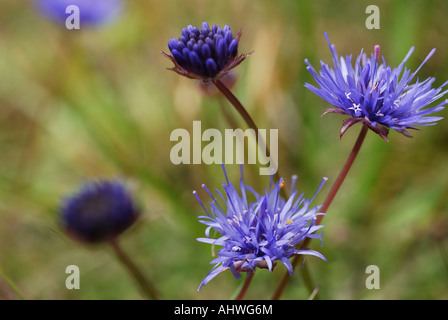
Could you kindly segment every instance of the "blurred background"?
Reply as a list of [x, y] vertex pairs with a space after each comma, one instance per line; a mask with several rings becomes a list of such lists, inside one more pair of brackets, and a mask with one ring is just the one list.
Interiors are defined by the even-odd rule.
[[[39, 13], [31, 1], [2, 0], [0, 9], [0, 268], [28, 299], [142, 299], [132, 280], [107, 246], [86, 247], [71, 240], [59, 229], [58, 216], [62, 198], [75, 190], [82, 181], [93, 178], [125, 178], [143, 209], [142, 219], [120, 238], [121, 245], [156, 285], [165, 299], [229, 299], [242, 281], [225, 272], [197, 292], [200, 283], [212, 267], [210, 246], [194, 240], [204, 235], [205, 227], [196, 221], [203, 211], [191, 193], [195, 189], [207, 201], [200, 184], [217, 189], [225, 179], [219, 165], [173, 165], [170, 160], [170, 133], [177, 128], [184, 128], [191, 132], [193, 120], [202, 120], [202, 128], [229, 128], [221, 110], [225, 107], [242, 129], [247, 127], [230, 105], [218, 95], [204, 95], [196, 82], [165, 69], [173, 65], [159, 53], [168, 50], [167, 42], [189, 24], [199, 26], [204, 21], [222, 26], [229, 24], [233, 31], [243, 30], [239, 52], [255, 52], [236, 69], [237, 81], [232, 90], [249, 111], [260, 128], [279, 129], [280, 172], [287, 180], [293, 174], [298, 174], [300, 191], [311, 198], [324, 175], [330, 179], [313, 204], [322, 203], [352, 147], [360, 128], [355, 125], [340, 141], [339, 132], [344, 116], [334, 115], [321, 116], [328, 104], [303, 87], [305, 82], [316, 83], [305, 67], [305, 57], [317, 68], [320, 60], [331, 63], [331, 55], [323, 35], [326, 30], [339, 53], [358, 55], [362, 47], [369, 54], [378, 43], [388, 64], [397, 67], [412, 45], [417, 48], [406, 66], [414, 71], [434, 46], [438, 50], [419, 72], [420, 80], [434, 75], [436, 88], [448, 79], [448, 2], [440, 0], [348, 1], [241, 0], [223, 1], [202, 0], [176, 1], [137, 0], [125, 2], [122, 14], [106, 25], [70, 31]], [[436, 126], [424, 127], [410, 139], [392, 131], [389, 144], [370, 131], [358, 158], [324, 220], [324, 245], [314, 241], [311, 246], [324, 254], [329, 262], [311, 257], [306, 260], [313, 282], [320, 285], [320, 299], [448, 299], [448, 124], [444, 119]], [[250, 299], [269, 299], [286, 269], [281, 263], [271, 272], [258, 270], [246, 296]], [[309, 294], [298, 271], [283, 294], [283, 299], [307, 299]], [[245, 165], [246, 183], [262, 192], [270, 178], [258, 175], [258, 165]], [[80, 290], [66, 290], [67, 265], [78, 265], [81, 273]], [[367, 5], [380, 7], [380, 30], [368, 30], [365, 25]], [[380, 267], [380, 290], [367, 290], [365, 284], [369, 264]], [[0, 299], [15, 299], [19, 297], [0, 276]], [[227, 171], [235, 184], [239, 178], [239, 166], [227, 165]], [[445, 110], [437, 115], [447, 118]]]

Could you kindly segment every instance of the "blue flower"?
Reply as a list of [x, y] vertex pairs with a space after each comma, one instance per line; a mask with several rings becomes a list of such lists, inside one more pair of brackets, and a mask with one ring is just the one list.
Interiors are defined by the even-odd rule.
[[362, 51], [352, 66], [352, 56], [338, 57], [335, 46], [330, 43], [327, 33], [324, 33], [333, 56], [334, 70], [321, 61], [321, 70], [319, 74], [306, 59], [307, 70], [312, 74], [320, 88], [319, 89], [308, 83], [304, 86], [333, 105], [337, 109], [328, 109], [325, 113], [338, 113], [347, 115], [352, 117], [345, 120], [340, 135], [342, 136], [354, 123], [361, 122], [387, 141], [389, 129], [393, 129], [405, 135], [411, 137], [407, 130], [420, 126], [433, 125], [442, 118], [429, 115], [442, 110], [447, 103], [447, 99], [432, 108], [425, 108], [445, 95], [448, 91], [441, 92], [443, 88], [448, 82], [437, 88], [432, 88], [435, 78], [429, 78], [420, 82], [418, 78], [415, 83], [411, 84], [416, 74], [434, 53], [435, 49], [431, 51], [417, 70], [413, 72], [403, 67], [414, 50], [413, 46], [397, 68], [393, 69], [387, 65], [383, 56], [382, 60], [383, 64], [379, 64], [380, 47], [376, 46], [369, 59]]
[[121, 12], [123, 4], [123, 0], [37, 0], [37, 6], [40, 11], [51, 19], [66, 26], [65, 25], [67, 18], [71, 15], [71, 11], [67, 12], [67, 7], [71, 5], [75, 5], [79, 8], [80, 22], [81, 28], [83, 25], [96, 26], [110, 21], [114, 18]]
[[[193, 193], [205, 211], [208, 215], [199, 217], [199, 221], [207, 226], [206, 233], [206, 238], [197, 238], [198, 241], [223, 247], [216, 253], [218, 257], [209, 263], [216, 264], [200, 285], [198, 290], [220, 273], [228, 269], [238, 278], [240, 272], [254, 272], [256, 267], [272, 270], [277, 260], [283, 262], [291, 275], [294, 270], [289, 260], [291, 256], [300, 254], [313, 255], [325, 260], [321, 254], [313, 250], [295, 248], [304, 238], [321, 238], [321, 234], [315, 234], [322, 226], [314, 224], [320, 205], [310, 209], [310, 204], [327, 179], [323, 180], [312, 200], [304, 198], [303, 194], [297, 197], [297, 191], [293, 191], [287, 202], [279, 195], [286, 182], [282, 179], [272, 186], [272, 176], [269, 188], [262, 195], [243, 183], [243, 173], [241, 171], [240, 194], [229, 181], [223, 165], [226, 181], [223, 185], [225, 196], [216, 188], [216, 192], [223, 203], [222, 207], [205, 185], [202, 186], [212, 199], [208, 211], [195, 191]], [[297, 177], [293, 176], [291, 183], [291, 190], [294, 190]], [[215, 239], [210, 236], [212, 230], [222, 236]]]
[[118, 182], [114, 181], [100, 181], [96, 182], [92, 181], [82, 185], [80, 191], [64, 200], [63, 206], [61, 212], [61, 222], [64, 229], [74, 238], [83, 242], [94, 243], [109, 241], [113, 240], [133, 224], [139, 215], [139, 211], [134, 203], [130, 193], [126, 190], [124, 186]]
[[182, 34], [178, 39], [172, 38], [168, 43], [168, 47], [171, 53], [170, 55], [162, 51], [163, 55], [171, 60], [175, 64], [174, 68], [169, 69], [189, 78], [205, 81], [210, 81], [222, 78], [231, 70], [240, 64], [250, 54], [243, 54], [238, 56], [238, 46], [241, 35], [241, 29], [234, 38], [234, 36], [229, 26], [225, 24], [224, 28], [214, 25], [210, 28], [207, 22], [203, 22], [200, 29], [191, 25], [182, 29]]

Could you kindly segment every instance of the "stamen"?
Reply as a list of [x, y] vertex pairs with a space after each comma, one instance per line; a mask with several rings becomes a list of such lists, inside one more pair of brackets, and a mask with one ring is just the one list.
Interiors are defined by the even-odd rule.
[[380, 55], [380, 45], [375, 45], [374, 50], [374, 57], [377, 61]]
[[201, 206], [207, 214], [207, 215], [211, 217], [210, 213], [209, 212], [206, 208], [197, 194], [197, 193], [194, 189], [193, 194], [196, 198], [198, 202], [199, 202]]
[[354, 102], [352, 98], [350, 98], [351, 92], [347, 93], [345, 93], [347, 99], [351, 101], [353, 104]]
[[295, 189], [295, 187], [298, 177], [297, 175], [293, 175], [291, 179], [291, 189], [290, 193], [294, 193], [293, 192]]

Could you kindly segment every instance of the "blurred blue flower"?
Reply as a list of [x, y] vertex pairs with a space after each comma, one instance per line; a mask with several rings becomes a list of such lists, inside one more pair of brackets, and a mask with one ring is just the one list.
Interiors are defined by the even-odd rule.
[[338, 113], [352, 116], [345, 120], [340, 134], [341, 136], [353, 125], [359, 121], [381, 136], [386, 142], [390, 128], [410, 137], [410, 135], [406, 130], [421, 126], [433, 125], [442, 118], [428, 115], [442, 110], [447, 103], [447, 99], [432, 108], [424, 109], [428, 105], [443, 97], [448, 91], [440, 92], [448, 82], [437, 88], [432, 88], [435, 78], [429, 78], [421, 82], [417, 79], [415, 83], [410, 84], [419, 70], [429, 59], [434, 54], [435, 48], [431, 51], [416, 71], [412, 73], [404, 66], [414, 50], [413, 46], [397, 68], [393, 69], [387, 65], [383, 56], [383, 63], [379, 64], [380, 47], [376, 46], [370, 58], [361, 51], [353, 67], [352, 62], [352, 56], [338, 57], [335, 46], [331, 44], [327, 34], [324, 33], [333, 56], [334, 70], [322, 61], [320, 73], [313, 68], [309, 61], [305, 60], [308, 71], [312, 74], [320, 88], [319, 89], [308, 83], [304, 85], [313, 92], [333, 105], [337, 109], [328, 109], [325, 113]]
[[63, 228], [74, 238], [83, 242], [94, 243], [109, 241], [113, 240], [133, 224], [139, 215], [139, 211], [134, 202], [130, 194], [120, 182], [103, 180], [87, 182], [81, 186], [80, 191], [68, 198], [64, 199], [61, 214], [61, 223]]
[[214, 25], [210, 28], [207, 22], [203, 22], [200, 30], [192, 25], [182, 29], [182, 34], [179, 39], [173, 38], [168, 42], [168, 47], [172, 55], [162, 52], [162, 54], [168, 58], [174, 63], [175, 67], [170, 69], [186, 77], [206, 81], [210, 81], [224, 77], [231, 70], [241, 63], [250, 54], [243, 54], [238, 56], [238, 46], [241, 35], [240, 30], [234, 38], [231, 28], [227, 25], [222, 28], [216, 25]]
[[66, 12], [67, 7], [71, 5], [75, 5], [79, 8], [80, 20], [80, 25], [81, 27], [85, 25], [90, 26], [95, 26], [103, 24], [116, 18], [121, 11], [123, 6], [123, 0], [37, 0], [37, 6], [41, 12], [53, 20], [64, 25], [65, 26], [66, 21], [70, 14]]
[[[217, 193], [225, 205], [221, 206], [211, 192], [203, 185], [204, 190], [211, 196], [210, 210], [206, 209], [195, 190], [194, 194], [207, 214], [199, 217], [199, 221], [207, 226], [206, 233], [206, 238], [197, 238], [198, 241], [223, 247], [217, 252], [217, 258], [209, 263], [216, 264], [200, 285], [198, 290], [220, 273], [228, 269], [238, 278], [243, 271], [254, 272], [256, 267], [272, 270], [277, 260], [283, 262], [291, 275], [294, 270], [289, 260], [291, 256], [300, 254], [313, 255], [325, 260], [321, 254], [314, 250], [302, 249], [296, 249], [296, 245], [306, 238], [321, 238], [321, 234], [314, 233], [324, 226], [315, 225], [315, 220], [320, 206], [309, 208], [310, 204], [321, 188], [326, 180], [324, 179], [312, 199], [305, 199], [302, 194], [296, 198], [298, 192], [294, 190], [297, 177], [292, 177], [291, 186], [292, 194], [286, 202], [280, 195], [280, 191], [286, 183], [282, 179], [272, 186], [272, 176], [269, 188], [261, 195], [243, 182], [243, 173], [241, 171], [240, 194], [229, 181], [223, 165], [223, 170], [227, 183], [223, 183], [225, 196], [216, 188]], [[222, 235], [216, 239], [210, 236], [211, 230]], [[249, 201], [249, 197], [254, 199]]]

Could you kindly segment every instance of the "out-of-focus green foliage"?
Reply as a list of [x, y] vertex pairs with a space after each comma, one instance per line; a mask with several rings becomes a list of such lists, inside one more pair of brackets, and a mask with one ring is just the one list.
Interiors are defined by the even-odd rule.
[[[314, 203], [321, 203], [349, 153], [359, 129], [355, 126], [340, 141], [339, 132], [343, 117], [336, 115], [319, 116], [329, 105], [302, 86], [306, 82], [314, 83], [303, 62], [306, 57], [314, 64], [332, 59], [323, 35], [326, 30], [340, 54], [358, 54], [363, 47], [369, 53], [377, 43], [388, 63], [396, 66], [412, 45], [417, 48], [406, 66], [414, 70], [434, 46], [438, 51], [419, 72], [420, 80], [434, 75], [436, 87], [448, 79], [448, 2], [440, 0], [393, 1], [261, 0], [127, 1], [124, 14], [115, 23], [98, 29], [71, 31], [48, 21], [35, 11], [30, 1], [3, 0], [0, 4], [0, 267], [29, 299], [140, 299], [141, 295], [107, 246], [87, 248], [65, 237], [58, 226], [58, 212], [62, 197], [75, 189], [85, 178], [120, 177], [128, 180], [144, 210], [142, 220], [121, 238], [122, 245], [167, 299], [228, 299], [240, 283], [229, 272], [223, 273], [198, 292], [197, 287], [211, 267], [211, 247], [194, 240], [203, 236], [204, 228], [195, 218], [204, 213], [191, 193], [203, 183], [212, 188], [220, 186], [224, 178], [219, 165], [173, 165], [170, 160], [170, 133], [178, 127], [192, 131], [192, 120], [201, 120], [203, 128], [225, 129], [228, 125], [220, 109], [227, 108], [241, 127], [246, 127], [228, 103], [219, 96], [204, 96], [195, 82], [165, 70], [172, 64], [160, 54], [170, 37], [177, 37], [187, 24], [199, 25], [204, 21], [220, 25], [229, 24], [234, 32], [243, 29], [239, 52], [255, 51], [237, 70], [238, 78], [234, 91], [262, 129], [279, 128], [280, 171], [285, 178], [298, 174], [300, 190], [311, 197], [324, 175], [330, 179]], [[370, 132], [353, 168], [324, 220], [324, 246], [318, 249], [327, 257], [328, 263], [312, 257], [306, 259], [314, 283], [320, 285], [320, 297], [326, 299], [448, 299], [448, 123], [443, 119], [438, 125], [424, 128], [410, 139], [392, 131], [389, 144]], [[246, 298], [268, 299], [286, 270], [280, 264], [271, 272], [258, 270]], [[292, 279], [283, 296], [288, 299], [306, 299], [309, 295], [298, 272]], [[65, 286], [65, 267], [74, 264], [81, 269], [81, 290], [68, 291]], [[381, 11], [381, 30], [367, 30], [365, 7], [377, 4]], [[257, 165], [245, 165], [247, 183], [262, 192], [269, 177], [259, 177]], [[367, 265], [377, 265], [381, 272], [381, 289], [366, 290]], [[0, 277], [0, 298], [17, 298], [6, 281]], [[226, 167], [232, 179], [239, 179], [239, 168], [235, 165]], [[447, 117], [446, 109], [439, 115]]]

